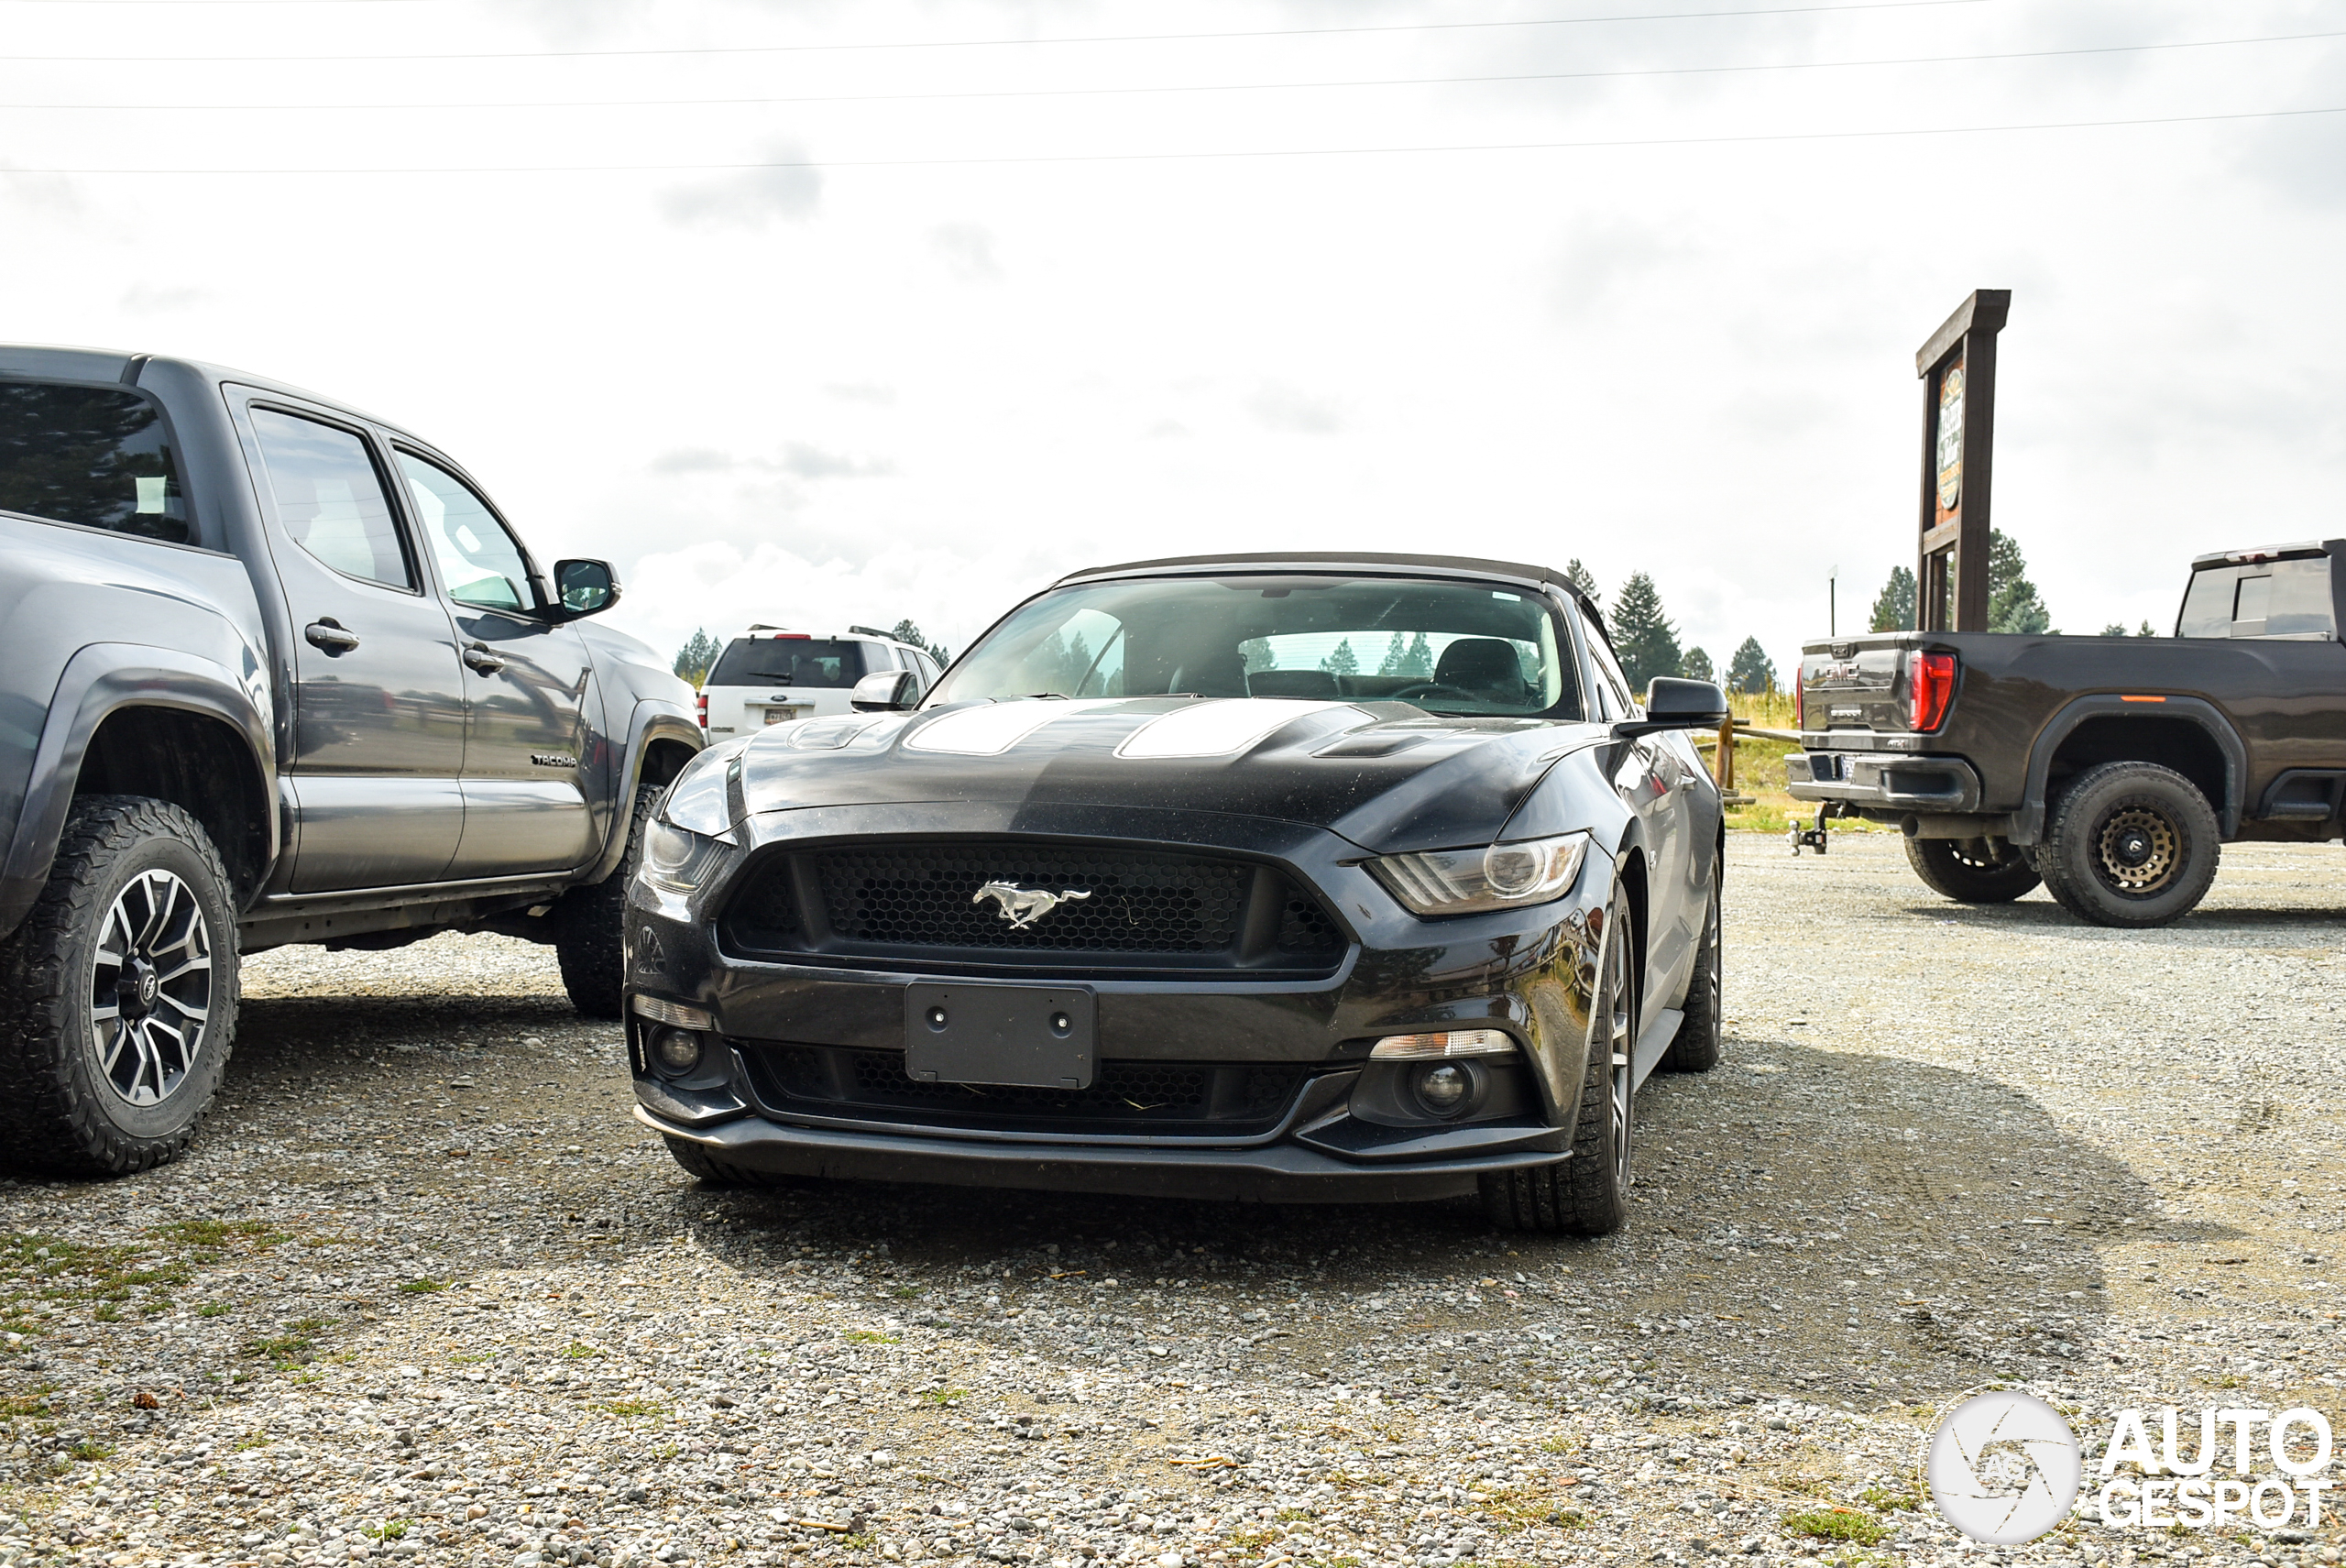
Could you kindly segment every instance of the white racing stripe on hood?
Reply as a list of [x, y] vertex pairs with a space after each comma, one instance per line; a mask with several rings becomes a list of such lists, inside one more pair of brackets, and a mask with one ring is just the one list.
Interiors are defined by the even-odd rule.
[[1130, 759], [1159, 759], [1226, 755], [1243, 751], [1278, 729], [1311, 714], [1351, 706], [1343, 703], [1271, 698], [1209, 699], [1169, 712], [1143, 726], [1116, 748], [1116, 756]]
[[978, 756], [999, 755], [1043, 726], [1076, 714], [1118, 705], [1122, 698], [1077, 700], [1020, 699], [955, 711], [921, 727], [904, 742], [904, 750]]

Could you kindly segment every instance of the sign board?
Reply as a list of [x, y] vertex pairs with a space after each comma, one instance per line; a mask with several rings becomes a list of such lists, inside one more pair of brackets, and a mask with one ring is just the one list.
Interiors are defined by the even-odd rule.
[[1993, 422], [1997, 338], [2009, 315], [2010, 290], [1984, 290], [1974, 292], [1918, 352], [1915, 362], [1925, 390], [1917, 578], [1917, 626], [1924, 630], [1985, 630], [1988, 622]]

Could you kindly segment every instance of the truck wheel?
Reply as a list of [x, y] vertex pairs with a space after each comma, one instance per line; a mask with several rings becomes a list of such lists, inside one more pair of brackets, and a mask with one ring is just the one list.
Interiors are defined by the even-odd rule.
[[645, 825], [657, 811], [665, 785], [651, 784], [639, 787], [631, 804], [626, 850], [617, 868], [602, 883], [569, 891], [554, 913], [556, 954], [565, 989], [578, 1012], [586, 1017], [615, 1020], [623, 1016], [622, 990], [624, 972], [623, 919], [627, 887], [639, 864]]
[[2067, 908], [2093, 924], [2123, 927], [2156, 927], [2178, 918], [2200, 903], [2213, 880], [2220, 855], [2220, 829], [2213, 808], [2193, 783], [2166, 767], [2141, 762], [2116, 762], [2091, 768], [2073, 781], [2052, 812], [2041, 856], [2048, 862], [2047, 881]]
[[1694, 971], [1688, 987], [1682, 1022], [1671, 1045], [1658, 1064], [1659, 1070], [1677, 1072], [1709, 1072], [1720, 1060], [1723, 1024], [1721, 992], [1722, 955], [1722, 903], [1719, 881], [1715, 877], [1707, 905], [1703, 936]]
[[225, 866], [202, 826], [182, 808], [146, 797], [89, 795], [72, 805], [46, 886], [21, 926], [0, 947], [0, 1138], [9, 1163], [69, 1175], [112, 1175], [138, 1171], [170, 1160], [187, 1148], [221, 1081], [233, 1041], [238, 993], [235, 916]]
[[1980, 839], [1964, 840], [1913, 839], [1905, 839], [1906, 851], [1916, 875], [1928, 886], [1946, 898], [1964, 903], [1985, 904], [2012, 902], [2036, 887], [2043, 879], [2027, 854], [2005, 843]]
[[1626, 896], [1617, 886], [1609, 901], [1596, 963], [1586, 1070], [1575, 1113], [1570, 1157], [1561, 1162], [1485, 1176], [1479, 1182], [1485, 1214], [1496, 1229], [1599, 1235], [1617, 1231], [1626, 1221], [1630, 1167], [1634, 1081], [1631, 1058], [1636, 1039], [1639, 962], [1633, 951], [1634, 930]]
[[807, 1185], [810, 1179], [755, 1171], [714, 1157], [703, 1147], [685, 1139], [663, 1135], [664, 1144], [677, 1165], [704, 1186], [718, 1188], [751, 1188], [778, 1189]]

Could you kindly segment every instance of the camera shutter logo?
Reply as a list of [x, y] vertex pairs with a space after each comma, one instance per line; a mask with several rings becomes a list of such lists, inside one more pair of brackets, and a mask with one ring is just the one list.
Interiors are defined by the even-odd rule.
[[2023, 1394], [1999, 1390], [1975, 1395], [1948, 1410], [1933, 1435], [1924, 1465], [1932, 1496], [1942, 1516], [1966, 1535], [1983, 1543], [2008, 1546], [2025, 1544], [2050, 1530], [2069, 1512], [2079, 1486], [2081, 1465], [2079, 1443], [2063, 1417], [2046, 1402]]

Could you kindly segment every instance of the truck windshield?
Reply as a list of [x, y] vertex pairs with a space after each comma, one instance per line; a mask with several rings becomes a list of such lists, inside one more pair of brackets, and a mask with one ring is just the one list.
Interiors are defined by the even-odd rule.
[[1581, 694], [1572, 673], [1569, 641], [1546, 601], [1525, 590], [1453, 581], [1261, 574], [1213, 579], [1149, 578], [1082, 584], [1051, 591], [1023, 606], [961, 657], [937, 687], [931, 703], [1042, 696], [1079, 697], [1169, 695], [1405, 701], [1442, 714], [1581, 717]]
[[2330, 637], [2335, 631], [2330, 558], [2321, 556], [2200, 568], [2191, 578], [2178, 625], [2177, 636], [2218, 638]]
[[0, 510], [175, 543], [190, 539], [189, 517], [173, 452], [159, 411], [148, 398], [130, 390], [50, 382], [0, 380]]
[[863, 646], [860, 642], [823, 639], [762, 636], [736, 639], [727, 648], [707, 678], [707, 685], [770, 685], [781, 687], [825, 689], [852, 687], [866, 672]]

